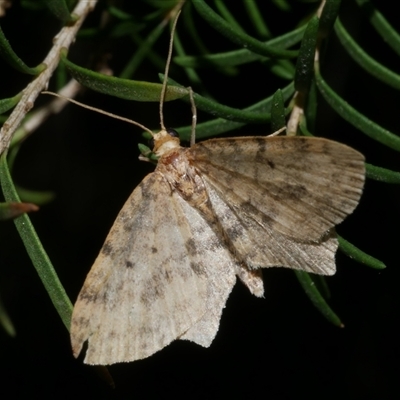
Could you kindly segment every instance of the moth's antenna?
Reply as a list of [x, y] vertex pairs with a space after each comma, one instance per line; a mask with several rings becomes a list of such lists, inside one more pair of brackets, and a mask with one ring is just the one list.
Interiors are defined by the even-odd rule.
[[[160, 101], [159, 114], [160, 112], [160, 120], [161, 130], [165, 131], [166, 129], [164, 124], [163, 111], [163, 106], [166, 92], [167, 88], [167, 83], [170, 64], [172, 56], [174, 36], [178, 19], [181, 12], [180, 8], [178, 12], [172, 26], [170, 39], [169, 44], [169, 48], [164, 75], [164, 79], [161, 92]], [[179, 6], [182, 7], [183, 4]]]
[[87, 109], [91, 110], [110, 117], [116, 119], [132, 124], [137, 126], [154, 136], [154, 133], [149, 129], [143, 125], [135, 121], [113, 114], [97, 108], [90, 106], [87, 105], [75, 100], [56, 93], [48, 91], [43, 91], [40, 93], [44, 94], [48, 94], [53, 96], [58, 97], [80, 106]]

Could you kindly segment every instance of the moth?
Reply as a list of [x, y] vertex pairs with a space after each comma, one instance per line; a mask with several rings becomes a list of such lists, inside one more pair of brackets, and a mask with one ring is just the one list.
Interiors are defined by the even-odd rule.
[[162, 130], [153, 136], [154, 144], [153, 151], [158, 158], [156, 169], [137, 186], [118, 215], [85, 281], [74, 307], [71, 326], [71, 340], [74, 357], [78, 357], [84, 343], [89, 342], [84, 363], [104, 365], [143, 359], [162, 349], [174, 340], [189, 340], [205, 347], [209, 347], [217, 332], [223, 309], [238, 277], [258, 298], [263, 296], [262, 268], [285, 267], [325, 275], [335, 274], [335, 255], [338, 245], [334, 227], [355, 209], [362, 193], [365, 178], [364, 157], [357, 151], [343, 144], [320, 138], [278, 136], [270, 137], [244, 137], [208, 140], [183, 148], [175, 132], [166, 130], [161, 120]]

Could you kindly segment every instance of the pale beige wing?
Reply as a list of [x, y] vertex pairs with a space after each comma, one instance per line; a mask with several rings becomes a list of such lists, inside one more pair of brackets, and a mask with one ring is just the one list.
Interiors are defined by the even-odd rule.
[[219, 218], [220, 222], [238, 257], [250, 268], [277, 267], [281, 266], [324, 275], [331, 275], [335, 273], [335, 255], [338, 245], [334, 229], [329, 230], [317, 241], [303, 241], [294, 239], [275, 230], [270, 225], [258, 222], [254, 214], [239, 210], [216, 191], [205, 176], [206, 185], [213, 208]]
[[188, 152], [188, 157], [196, 166], [214, 189], [236, 214], [255, 221], [261, 225], [292, 238], [309, 241], [319, 240], [327, 231], [339, 223], [354, 210], [359, 201], [363, 188], [365, 176], [364, 157], [358, 152], [343, 144], [320, 138], [290, 137], [244, 137], [246, 138], [214, 139], [195, 144]]
[[[159, 172], [148, 175], [134, 191], [120, 212], [85, 282], [74, 307], [71, 326], [71, 340], [74, 356], [79, 354], [85, 341], [89, 341], [85, 363], [105, 365], [120, 362], [133, 361], [147, 357], [160, 350], [171, 342], [184, 336], [192, 328], [193, 334], [186, 337], [200, 344], [209, 344], [217, 331], [219, 318], [228, 296], [235, 282], [235, 264], [215, 234], [198, 213], [184, 202], [170, 187]], [[203, 321], [202, 328], [194, 328], [199, 321]], [[211, 310], [209, 318], [204, 315]]]
[[[205, 347], [209, 347], [215, 336], [218, 330], [221, 315], [227, 299], [236, 281], [236, 271], [239, 270], [239, 265], [236, 260], [230, 252], [220, 235], [216, 234], [205, 221], [197, 211], [178, 195], [176, 201], [181, 203], [182, 210], [189, 222], [193, 237], [188, 241], [187, 250], [187, 256], [189, 259], [195, 256], [202, 263], [204, 272], [207, 279], [207, 288], [206, 311], [202, 317], [186, 332], [179, 339], [192, 341]], [[261, 289], [263, 293], [262, 279], [261, 281]]]

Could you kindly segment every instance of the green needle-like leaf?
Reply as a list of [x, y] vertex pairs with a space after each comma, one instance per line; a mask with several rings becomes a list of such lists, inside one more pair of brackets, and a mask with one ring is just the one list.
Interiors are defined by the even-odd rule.
[[318, 93], [317, 89], [314, 78], [311, 83], [307, 97], [307, 103], [305, 111], [305, 118], [302, 119], [302, 122], [307, 123], [307, 127], [312, 131], [315, 131], [315, 129], [318, 113]]
[[251, 19], [252, 24], [257, 31], [260, 36], [264, 38], [268, 38], [272, 35], [271, 34], [263, 18], [262, 19], [262, 14], [255, 0], [245, 0], [243, 3], [244, 7], [245, 6], [249, 16]]
[[40, 64], [36, 67], [32, 68], [29, 67], [16, 55], [7, 39], [6, 38], [0, 26], [0, 56], [5, 59], [5, 61], [15, 69], [23, 73], [31, 75], [37, 75], [41, 72], [47, 68], [44, 64]]
[[[196, 138], [202, 139], [214, 136], [231, 131], [232, 130], [237, 129], [245, 125], [245, 123], [232, 121], [226, 119], [218, 118], [213, 120], [202, 123], [196, 125]], [[243, 111], [249, 112], [269, 113], [271, 109], [271, 106], [273, 95], [263, 100], [244, 109]], [[282, 89], [281, 88], [284, 101], [286, 101], [294, 94], [294, 87], [293, 82]], [[176, 129], [180, 136], [184, 140], [189, 140], [191, 132], [191, 126], [187, 126]]]
[[368, 178], [382, 182], [396, 184], [400, 184], [400, 172], [394, 171], [384, 168], [376, 166], [366, 163], [366, 175]]
[[15, 185], [17, 191], [20, 197], [23, 201], [30, 202], [39, 205], [39, 206], [47, 204], [53, 201], [55, 197], [55, 193], [51, 191], [36, 191], [27, 189], [22, 187], [18, 185]]
[[[192, 67], [194, 68], [212, 66], [218, 66], [222, 67], [243, 65], [244, 64], [253, 62], [257, 60], [265, 60], [271, 57], [264, 57], [249, 50], [245, 49], [241, 49], [232, 51], [215, 54], [210, 54], [198, 56], [180, 56], [174, 57], [174, 63], [184, 67]], [[292, 46], [300, 42], [304, 34], [306, 26], [302, 26], [302, 27], [270, 40], [264, 43], [267, 46], [274, 46], [284, 49]]]
[[396, 89], [400, 89], [400, 75], [395, 73], [376, 61], [371, 57], [355, 42], [341, 23], [338, 18], [335, 25], [335, 31], [344, 48], [353, 59], [366, 71], [373, 76]]
[[314, 136], [307, 128], [306, 121], [305, 117], [300, 123], [299, 128], [299, 132], [300, 130], [301, 135], [306, 136], [312, 137]]
[[[186, 74], [192, 87], [194, 86], [199, 87], [205, 88], [206, 85], [203, 82], [201, 78], [195, 69], [191, 68], [184, 68]], [[184, 56], [186, 55], [186, 53], [183, 45], [177, 32], [176, 31], [174, 39], [175, 38], [174, 42], [175, 50], [179, 55]], [[224, 72], [230, 73], [227, 71], [234, 70], [231, 72], [235, 73], [234, 69], [228, 68], [224, 68]], [[209, 94], [206, 90], [204, 94]]]
[[319, 22], [318, 18], [314, 17], [308, 24], [302, 41], [297, 60], [296, 65], [294, 83], [295, 81], [295, 89], [302, 93], [307, 93], [314, 75], [314, 60], [316, 47]]
[[227, 5], [226, 6], [223, 0], [214, 0], [214, 2], [215, 6], [221, 15], [223, 19], [233, 27], [233, 29], [239, 32], [244, 33], [244, 31], [240, 24], [232, 14], [229, 9]]
[[192, 3], [201, 16], [215, 29], [234, 43], [261, 55], [269, 57], [292, 58], [296, 57], [298, 53], [297, 51], [284, 50], [271, 47], [272, 46], [267, 46], [262, 42], [255, 39], [249, 35], [237, 31], [226, 21], [216, 13], [202, 0], [192, 0]]
[[358, 262], [375, 269], [385, 269], [386, 265], [381, 261], [369, 255], [358, 248], [339, 235], [337, 236], [339, 243], [339, 249], [348, 256]]
[[322, 13], [320, 17], [319, 30], [319, 34], [321, 37], [325, 37], [329, 34], [338, 15], [341, 2], [341, 0], [326, 0]]
[[269, 59], [271, 60], [265, 61], [265, 65], [270, 69], [271, 73], [285, 80], [292, 81], [294, 78], [295, 72], [295, 68], [293, 64], [288, 60]]
[[[271, 2], [278, 8], [282, 10], [287, 12], [291, 10], [291, 6], [289, 2], [286, 0], [272, 0]], [[245, 1], [247, 0], [243, 0]]]
[[76, 17], [71, 15], [67, 4], [65, 0], [44, 0], [44, 1], [46, 5], [53, 15], [54, 15], [64, 23], [70, 23], [75, 21]]
[[132, 16], [128, 13], [121, 9], [117, 7], [110, 5], [107, 9], [110, 15], [120, 20], [128, 20], [132, 18]]
[[[14, 220], [15, 224], [27, 251], [29, 256], [41, 279], [49, 296], [67, 329], [70, 330], [70, 325], [72, 310], [72, 304], [67, 295], [47, 254], [44, 249], [28, 216], [25, 214]], [[9, 202], [18, 202], [20, 201], [9, 172], [5, 151], [0, 159], [0, 181], [5, 199]]]
[[387, 44], [400, 56], [400, 36], [399, 34], [386, 19], [373, 5], [370, 0], [355, 0], [356, 2], [367, 14], [371, 23]]
[[[81, 67], [66, 59], [65, 54], [60, 58], [72, 76], [84, 86], [96, 91], [123, 99], [140, 101], [159, 102], [162, 88], [162, 84], [149, 82], [129, 80], [101, 74]], [[171, 101], [188, 95], [188, 89], [175, 86], [168, 86], [164, 101]]]
[[284, 127], [286, 123], [284, 102], [282, 92], [279, 88], [272, 98], [271, 111], [271, 132], [275, 132]]
[[18, 103], [22, 96], [22, 93], [18, 93], [17, 95], [10, 98], [8, 98], [0, 100], [0, 114], [2, 114], [6, 112], [11, 109]]
[[[145, 38], [141, 38], [134, 30], [131, 34], [131, 36], [138, 45], [137, 49], [132, 56], [121, 73], [119, 77], [122, 78], [128, 78], [132, 76], [146, 57], [147, 56], [151, 58], [156, 56], [150, 57], [150, 53], [153, 46], [165, 30], [165, 24], [158, 24]], [[162, 60], [163, 64], [165, 60]]]
[[344, 119], [360, 130], [368, 136], [377, 141], [397, 151], [400, 151], [400, 137], [383, 128], [363, 115], [351, 106], [333, 91], [324, 80], [318, 71], [316, 71], [316, 81], [319, 91], [331, 107]]
[[344, 327], [340, 319], [328, 305], [318, 289], [315, 282], [312, 275], [305, 272], [296, 270], [295, 273], [298, 279], [306, 294], [314, 305], [328, 321], [335, 325], [339, 327]]
[[158, 159], [159, 159], [153, 151], [147, 146], [139, 142], [138, 147], [141, 154], [142, 155], [148, 159], [148, 161], [153, 162], [151, 163], [157, 164]]
[[[204, 97], [198, 94], [194, 93], [194, 98], [196, 106], [198, 109], [206, 112], [220, 118], [228, 119], [232, 121], [248, 123], [249, 122], [258, 123], [269, 122], [271, 116], [270, 113], [261, 113], [251, 112], [233, 108], [228, 106], [223, 105], [212, 100]], [[174, 79], [168, 78], [168, 84], [183, 88], [180, 84], [173, 80]], [[164, 79], [164, 75], [160, 73], [160, 79], [163, 80]], [[189, 99], [186, 100], [189, 102]]]

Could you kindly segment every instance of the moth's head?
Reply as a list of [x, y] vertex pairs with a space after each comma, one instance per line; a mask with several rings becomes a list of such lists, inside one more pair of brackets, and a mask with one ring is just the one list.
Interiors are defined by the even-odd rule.
[[175, 130], [163, 128], [157, 133], [153, 135], [151, 146], [152, 144], [153, 151], [157, 157], [160, 157], [172, 149], [176, 148], [180, 146], [180, 142], [178, 134]]

